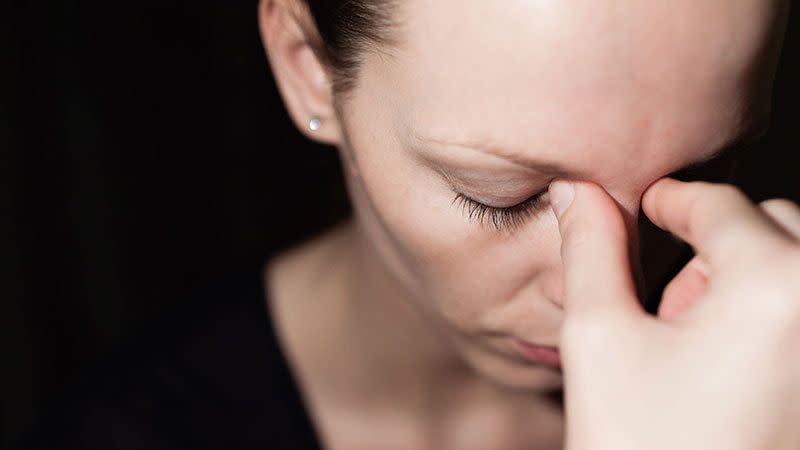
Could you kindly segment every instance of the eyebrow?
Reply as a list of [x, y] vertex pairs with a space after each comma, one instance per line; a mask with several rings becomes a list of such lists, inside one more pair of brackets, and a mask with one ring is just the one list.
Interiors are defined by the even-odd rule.
[[478, 151], [482, 153], [501, 158], [526, 168], [544, 172], [548, 172], [561, 173], [566, 171], [560, 165], [533, 158], [521, 156], [519, 152], [512, 151], [501, 145], [496, 144], [489, 140], [481, 139], [452, 140], [438, 137], [415, 135], [415, 140], [423, 144], [434, 144], [439, 145], [465, 148]]
[[[511, 150], [501, 145], [497, 145], [488, 140], [483, 139], [451, 140], [435, 137], [426, 137], [418, 135], [414, 136], [419, 142], [472, 149], [489, 155], [498, 157], [514, 163], [523, 167], [541, 172], [560, 176], [570, 174], [570, 170], [559, 164], [525, 156], [519, 152]], [[746, 151], [750, 144], [760, 141], [766, 133], [768, 126], [768, 121], [761, 122], [755, 121], [732, 139], [728, 140], [711, 154], [686, 164], [675, 171], [691, 169], [728, 156], [739, 156]]]

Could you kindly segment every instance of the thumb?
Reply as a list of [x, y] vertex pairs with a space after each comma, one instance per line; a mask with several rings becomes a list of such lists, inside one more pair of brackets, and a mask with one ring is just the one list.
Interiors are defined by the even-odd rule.
[[564, 268], [564, 306], [566, 314], [593, 314], [597, 313], [640, 314], [644, 312], [637, 298], [635, 285], [631, 271], [628, 248], [628, 235], [622, 214], [615, 200], [596, 184], [582, 182], [569, 182], [560, 180], [550, 184], [549, 195], [553, 210], [558, 218], [561, 237], [561, 255]]

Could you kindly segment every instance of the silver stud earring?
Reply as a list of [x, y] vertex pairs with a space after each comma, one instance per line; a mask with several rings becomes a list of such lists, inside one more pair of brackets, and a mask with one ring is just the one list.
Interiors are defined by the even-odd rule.
[[309, 122], [309, 127], [311, 131], [317, 131], [320, 127], [321, 123], [319, 119], [315, 117], [313, 117]]

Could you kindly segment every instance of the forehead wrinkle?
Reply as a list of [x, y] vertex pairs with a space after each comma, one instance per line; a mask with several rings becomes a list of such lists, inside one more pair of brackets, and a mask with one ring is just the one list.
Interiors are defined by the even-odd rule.
[[[730, 47], [725, 27], [712, 35], [718, 38], [693, 41], [690, 31], [707, 32], [692, 26], [701, 22], [683, 22], [684, 13], [668, 16], [681, 22], [664, 22], [659, 14], [647, 16], [655, 21], [613, 21], [607, 16], [593, 27], [574, 27], [581, 36], [595, 39], [577, 39], [567, 26], [517, 28], [520, 20], [524, 23], [561, 23], [546, 14], [526, 15], [511, 7], [495, 8], [491, 2], [465, 2], [456, 15], [451, 2], [444, 0], [426, 4], [431, 7], [414, 9], [426, 13], [412, 14], [407, 57], [400, 62], [415, 70], [398, 70], [388, 79], [404, 87], [395, 100], [419, 119], [410, 121], [398, 113], [406, 128], [401, 138], [407, 138], [410, 130], [428, 130], [417, 142], [462, 149], [504, 159], [517, 167], [564, 176], [592, 178], [604, 169], [605, 181], [631, 175], [642, 181], [656, 175], [710, 159], [725, 148], [723, 141], [736, 130], [729, 128], [736, 110], [733, 81], [721, 83], [719, 78], [732, 81], [737, 71], [727, 65], [714, 71], [703, 56], [719, 56], [720, 46]], [[518, 136], [516, 144], [479, 137], [467, 139], [444, 131], [470, 128], [463, 123], [492, 128], [502, 136]], [[480, 23], [503, 23], [489, 34], [481, 34], [485, 27], [466, 27], [474, 19]], [[651, 27], [655, 23], [671, 27], [679, 25], [687, 29], [681, 33], [662, 33]], [[529, 126], [534, 120], [547, 140], [536, 148], [536, 135]], [[562, 129], [581, 122], [585, 118], [592, 128], [571, 132]], [[520, 112], [499, 123], [500, 115], [486, 114], [494, 110]], [[586, 102], [587, 93], [605, 93], [605, 97]], [[675, 45], [675, 35], [683, 36], [679, 43], [694, 42], [691, 48]], [[541, 103], [532, 109], [531, 97], [540, 93]], [[659, 108], [653, 111], [648, 102], [638, 100], [649, 97]], [[521, 52], [519, 42], [537, 42]], [[553, 145], [563, 144], [569, 138], [568, 153]], [[645, 108], [635, 110], [642, 116], [628, 117], [632, 107]], [[554, 44], [584, 42], [574, 48]], [[613, 64], [600, 65], [592, 63], [608, 60], [613, 55]], [[442, 122], [435, 137], [432, 122]], [[519, 38], [526, 29], [532, 33], [527, 40]], [[601, 32], [608, 29], [622, 32], [622, 36]], [[486, 64], [488, 57], [493, 58], [503, 64]], [[521, 95], [523, 88], [530, 88], [531, 95]], [[555, 59], [547, 50], [557, 51]], [[598, 138], [597, 131], [609, 134]], [[686, 5], [702, 5], [685, 0]], [[637, 44], [626, 48], [617, 44]], [[567, 80], [563, 73], [575, 74]], [[610, 10], [595, 6], [602, 13]], [[656, 50], [671, 50], [670, 55]], [[500, 84], [486, 81], [503, 80]]]
[[[554, 161], [550, 161], [531, 157], [528, 153], [506, 145], [498, 144], [490, 139], [480, 138], [456, 139], [434, 136], [424, 136], [414, 133], [414, 139], [424, 144], [432, 144], [450, 147], [457, 147], [481, 153], [508, 161], [525, 169], [554, 177], [575, 177], [581, 174], [579, 170]], [[763, 136], [766, 128], [763, 122], [753, 122], [740, 132], [725, 140], [711, 151], [703, 154], [682, 164], [673, 170], [681, 170], [710, 162], [738, 149], [740, 145], [754, 141]]]
[[492, 157], [499, 158], [519, 166], [519, 167], [529, 171], [557, 176], [566, 174], [568, 172], [562, 166], [556, 163], [543, 160], [538, 160], [525, 155], [524, 153], [511, 151], [506, 147], [494, 144], [490, 141], [481, 139], [451, 139], [433, 136], [424, 136], [414, 133], [413, 139], [424, 146], [431, 144], [446, 147], [456, 147], [470, 151], [477, 152]]

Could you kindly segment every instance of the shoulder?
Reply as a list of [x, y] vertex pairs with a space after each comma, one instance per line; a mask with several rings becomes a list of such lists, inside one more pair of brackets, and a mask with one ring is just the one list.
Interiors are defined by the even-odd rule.
[[352, 221], [346, 221], [305, 242], [278, 255], [267, 264], [264, 275], [268, 291], [266, 295], [275, 333], [292, 365], [298, 372], [317, 371], [311, 368], [319, 342], [308, 337], [320, 335], [318, 330], [329, 328], [328, 320], [339, 313], [341, 300], [347, 295], [349, 262], [352, 256], [355, 239], [354, 225]]
[[314, 298], [318, 288], [335, 278], [335, 274], [330, 270], [340, 263], [352, 244], [355, 224], [352, 220], [347, 220], [310, 239], [290, 248], [274, 257], [267, 263], [264, 276], [269, 288], [269, 298], [276, 302], [286, 298], [297, 299]]

